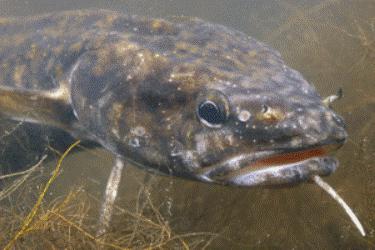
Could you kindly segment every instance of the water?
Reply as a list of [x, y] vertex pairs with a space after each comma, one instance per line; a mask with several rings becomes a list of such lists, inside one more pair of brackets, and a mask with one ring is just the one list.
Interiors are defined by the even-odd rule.
[[[215, 186], [182, 180], [155, 176], [151, 178], [151, 194], [174, 229], [181, 232], [207, 231], [219, 233], [219, 237], [214, 240], [209, 248], [216, 249], [369, 249], [375, 248], [375, 134], [374, 130], [375, 120], [375, 0], [345, 1], [333, 0], [295, 1], [205, 0], [195, 1], [173, 0], [114, 0], [110, 1], [74, 0], [61, 1], [43, 0], [38, 1], [10, 0], [0, 0], [0, 15], [31, 15], [52, 11], [82, 8], [103, 8], [120, 10], [125, 12], [155, 17], [182, 16], [196, 16], [206, 20], [235, 28], [271, 45], [279, 50], [288, 64], [302, 73], [308, 81], [314, 84], [323, 97], [332, 94], [340, 88], [344, 90], [344, 98], [333, 105], [335, 110], [345, 118], [350, 140], [336, 153], [341, 165], [333, 176], [325, 178], [351, 206], [364, 225], [368, 235], [363, 239], [338, 205], [315, 185], [308, 183], [285, 189], [249, 189]], [[88, 192], [101, 197], [111, 165], [111, 156], [100, 149], [76, 154], [69, 158], [62, 174], [51, 192], [56, 196], [63, 194], [75, 183], [84, 183]], [[143, 182], [144, 173], [131, 168], [123, 177], [118, 204], [131, 207], [136, 198], [139, 185]]]

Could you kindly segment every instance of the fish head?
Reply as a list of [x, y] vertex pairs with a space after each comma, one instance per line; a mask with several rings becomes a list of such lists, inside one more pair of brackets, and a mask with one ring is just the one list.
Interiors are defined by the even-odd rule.
[[308, 84], [301, 74], [283, 64], [279, 71], [275, 70], [267, 77], [253, 81], [251, 76], [242, 75], [234, 81], [220, 81], [201, 91], [197, 98], [195, 109], [196, 118], [200, 123], [201, 128], [196, 127], [195, 132], [189, 131], [193, 135], [190, 144], [195, 146], [180, 157], [184, 161], [191, 161], [190, 155], [195, 155], [199, 162], [195, 175], [203, 181], [241, 186], [270, 186], [284, 184], [293, 184], [308, 180], [315, 175], [325, 176], [334, 172], [339, 163], [331, 154], [345, 142], [347, 135], [343, 119], [323, 103], [321, 98], [312, 85]]
[[[176, 64], [171, 75], [174, 81], [180, 81], [181, 92], [189, 93], [194, 98], [186, 98], [190, 101], [182, 105], [175, 114], [175, 118], [170, 119], [175, 134], [167, 140], [173, 168], [178, 171], [183, 167], [182, 175], [186, 175], [185, 171], [196, 179], [207, 182], [240, 186], [270, 186], [282, 184], [293, 184], [308, 180], [315, 175], [325, 176], [335, 171], [338, 161], [331, 154], [345, 142], [347, 135], [343, 119], [324, 103], [315, 88], [305, 80], [300, 73], [286, 65], [278, 52], [266, 45], [240, 33], [229, 31], [224, 27], [215, 27], [220, 33], [209, 34], [211, 43], [208, 51], [201, 50], [205, 57], [189, 61], [189, 66]], [[206, 35], [202, 34], [197, 43]]]
[[[103, 53], [106, 59], [98, 79], [92, 79], [93, 69], [99, 67], [91, 57], [79, 70], [85, 77], [89, 76], [91, 80], [77, 80], [83, 84], [73, 84], [76, 112], [85, 126], [104, 147], [138, 166], [151, 171], [217, 184], [241, 186], [267, 186], [296, 183], [308, 180], [315, 175], [328, 175], [334, 171], [338, 163], [330, 154], [344, 143], [347, 136], [343, 119], [325, 104], [315, 88], [306, 81], [300, 73], [287, 66], [277, 51], [241, 32], [199, 20], [191, 20], [176, 24], [167, 23], [166, 34], [144, 34], [140, 40], [136, 34], [132, 37], [120, 38], [114, 42], [110, 52]], [[97, 86], [88, 86], [87, 82], [98, 82]], [[108, 55], [115, 55], [115, 59], [107, 59]], [[86, 94], [94, 90], [98, 95]], [[89, 96], [86, 100], [82, 95]]]

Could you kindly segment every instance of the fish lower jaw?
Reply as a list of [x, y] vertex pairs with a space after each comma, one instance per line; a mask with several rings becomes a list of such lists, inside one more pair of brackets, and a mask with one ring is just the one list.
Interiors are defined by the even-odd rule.
[[200, 173], [196, 173], [195, 177], [201, 181], [226, 185], [253, 187], [254, 186], [272, 186], [294, 184], [310, 180], [316, 175], [321, 176], [325, 176], [329, 175], [335, 171], [338, 165], [337, 159], [330, 155], [334, 152], [342, 145], [337, 143], [335, 144], [327, 144], [312, 146], [308, 148], [289, 150], [284, 150], [280, 149], [274, 150], [259, 151], [239, 154], [216, 164], [202, 169]]
[[234, 173], [224, 179], [224, 184], [230, 185], [251, 187], [256, 186], [273, 186], [287, 184], [293, 184], [310, 180], [314, 175], [327, 176], [334, 172], [338, 165], [336, 158], [329, 156], [323, 156], [321, 157], [314, 157], [295, 162], [285, 164], [270, 166], [252, 170], [246, 172], [240, 171], [242, 173]]

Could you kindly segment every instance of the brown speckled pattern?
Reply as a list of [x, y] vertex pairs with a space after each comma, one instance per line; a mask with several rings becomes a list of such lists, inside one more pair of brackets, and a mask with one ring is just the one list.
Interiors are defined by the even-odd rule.
[[[228, 179], [205, 173], [205, 169], [224, 169], [218, 175], [243, 168], [256, 159], [259, 152], [275, 153], [312, 147], [319, 145], [342, 142], [346, 136], [341, 118], [321, 102], [321, 98], [299, 73], [285, 65], [278, 52], [264, 44], [240, 32], [194, 18], [176, 18], [170, 21], [131, 16], [111, 11], [91, 10], [54, 13], [38, 17], [0, 19], [0, 113], [19, 118], [27, 116], [28, 120], [52, 125], [66, 130], [75, 136], [96, 141], [112, 152], [123, 157], [139, 166], [169, 174], [225, 184], [230, 183]], [[337, 164], [332, 161], [324, 165], [321, 161], [296, 167], [283, 175], [270, 172], [260, 176], [257, 181], [249, 180], [248, 186], [299, 181], [304, 180], [313, 174], [330, 174]], [[223, 106], [226, 120], [215, 127], [208, 126], [197, 115], [197, 105], [208, 100]], [[27, 101], [12, 108], [10, 103], [23, 95], [29, 96]]]

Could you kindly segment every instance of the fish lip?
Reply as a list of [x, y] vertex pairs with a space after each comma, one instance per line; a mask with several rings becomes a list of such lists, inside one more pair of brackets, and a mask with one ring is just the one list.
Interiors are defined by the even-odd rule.
[[272, 186], [288, 184], [293, 184], [303, 182], [310, 180], [313, 176], [317, 175], [321, 176], [325, 176], [329, 175], [335, 171], [338, 165], [338, 161], [335, 157], [327, 156], [322, 157], [315, 157], [289, 164], [282, 165], [270, 167], [265, 168], [252, 171], [227, 179], [224, 184], [228, 185], [243, 186], [249, 187], [254, 186]]
[[[338, 165], [337, 159], [329, 154], [343, 145], [344, 141], [337, 141], [333, 143], [325, 141], [321, 143], [311, 146], [297, 148], [275, 149], [242, 154], [237, 155], [214, 165], [204, 168], [202, 172], [195, 176], [202, 181], [227, 185], [244, 186], [250, 187], [253, 186], [270, 186], [297, 183], [309, 180], [313, 175], [325, 176], [329, 175], [335, 171]], [[272, 165], [268, 165], [252, 169], [252, 166], [258, 162], [287, 154], [304, 153], [320, 149], [328, 151], [317, 156], [307, 157], [300, 160], [293, 161], [285, 164]]]

